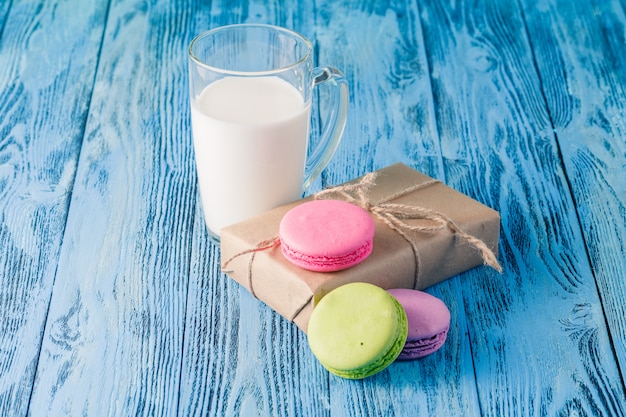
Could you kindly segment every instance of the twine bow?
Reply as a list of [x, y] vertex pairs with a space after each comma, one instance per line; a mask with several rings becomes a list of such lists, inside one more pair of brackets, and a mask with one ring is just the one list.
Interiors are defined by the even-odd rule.
[[[440, 182], [434, 179], [407, 188], [397, 193], [388, 196], [380, 202], [372, 204], [367, 197], [367, 192], [375, 183], [378, 172], [373, 172], [362, 177], [360, 181], [353, 183], [334, 187], [323, 190], [314, 195], [314, 199], [323, 199], [335, 194], [345, 201], [359, 206], [381, 221], [405, 239], [409, 244], [413, 252], [415, 263], [415, 273], [414, 288], [418, 287], [419, 271], [419, 260], [418, 249], [415, 239], [411, 239], [408, 233], [434, 233], [448, 228], [457, 236], [461, 237], [478, 250], [485, 264], [500, 272], [502, 268], [492, 250], [481, 240], [465, 232], [449, 217], [442, 213], [418, 206], [390, 202], [418, 190], [426, 188]], [[427, 220], [426, 224], [411, 225], [404, 220]]]
[[[455, 235], [465, 240], [480, 252], [484, 264], [489, 266], [501, 273], [502, 268], [492, 250], [481, 240], [465, 232], [449, 217], [442, 213], [422, 207], [411, 205], [394, 203], [390, 202], [420, 189], [429, 187], [441, 181], [431, 180], [409, 187], [389, 196], [377, 203], [372, 203], [367, 196], [367, 192], [375, 183], [378, 172], [373, 172], [363, 176], [358, 182], [332, 187], [321, 191], [313, 195], [313, 199], [339, 199], [356, 205], [362, 208], [396, 232], [406, 240], [412, 249], [415, 265], [414, 289], [418, 287], [419, 282], [419, 256], [418, 249], [415, 239], [411, 239], [409, 233], [435, 233], [447, 228]], [[226, 266], [237, 257], [251, 253], [248, 270], [248, 286], [252, 295], [256, 297], [252, 284], [252, 265], [256, 252], [268, 250], [279, 245], [281, 240], [276, 236], [258, 243], [255, 247], [235, 254], [223, 264], [222, 269], [225, 273]], [[405, 220], [426, 220], [425, 224], [411, 225]]]

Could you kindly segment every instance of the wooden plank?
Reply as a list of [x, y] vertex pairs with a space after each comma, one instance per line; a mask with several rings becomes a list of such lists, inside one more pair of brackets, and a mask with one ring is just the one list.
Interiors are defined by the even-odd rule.
[[536, 1], [525, 4], [524, 11], [530, 32], [541, 35], [531, 39], [552, 122], [564, 161], [570, 186], [573, 191], [578, 215], [581, 223], [595, 278], [598, 285], [614, 348], [619, 362], [623, 380], [626, 379], [626, 318], [624, 314], [624, 301], [626, 297], [626, 150], [626, 58], [624, 54], [626, 19], [624, 10], [617, 1], [576, 2], [560, 1], [550, 2]]
[[[67, 224], [30, 407], [32, 415], [151, 416], [175, 416], [177, 408], [192, 230], [195, 206], [195, 185], [188, 116], [185, 50], [193, 10], [187, 2], [122, 0], [113, 2], [110, 7], [97, 76], [72, 196]], [[74, 15], [67, 13], [65, 23]]]
[[[434, 177], [442, 178], [443, 167], [435, 120], [434, 105], [419, 10], [416, 2], [391, 1], [387, 3], [345, 1], [325, 3], [318, 33], [320, 61], [328, 61], [344, 69], [352, 89], [351, 110], [344, 140], [326, 175], [327, 183], [338, 184], [384, 166], [400, 161]], [[351, 416], [370, 415], [409, 415], [413, 416], [454, 415], [474, 416], [480, 414], [469, 342], [466, 337], [467, 327], [461, 293], [454, 279], [428, 290], [438, 296], [450, 307], [453, 319], [448, 341], [438, 353], [418, 361], [396, 362], [380, 374], [362, 381], [346, 381], [329, 375], [332, 414]]]
[[[328, 399], [327, 373], [315, 364], [304, 334], [291, 324], [253, 297], [220, 271], [219, 249], [209, 243], [200, 206], [195, 221], [187, 312], [179, 416], [230, 415], [321, 416], [330, 414]], [[221, 25], [244, 22], [257, 22], [273, 24], [291, 28], [314, 40], [316, 11], [311, 2], [217, 2], [197, 8], [195, 33]]]
[[[265, 415], [279, 414], [318, 415], [387, 415], [394, 410], [399, 415], [480, 415], [477, 399], [462, 303], [458, 288], [444, 284], [436, 292], [449, 303], [456, 318], [448, 343], [440, 353], [422, 361], [395, 364], [381, 375], [364, 381], [343, 381], [329, 375], [311, 355], [305, 337], [270, 310], [217, 274], [216, 248], [207, 247], [204, 226], [201, 222], [194, 242], [193, 269], [190, 284], [181, 393], [180, 415], [206, 415], [235, 413]], [[339, 183], [355, 177], [373, 168], [368, 163], [373, 159], [379, 167], [390, 163], [397, 157], [410, 164], [425, 167], [427, 172], [437, 169], [438, 157], [429, 81], [419, 33], [419, 22], [415, 5], [395, 4], [395, 10], [371, 9], [370, 3], [352, 4], [333, 2], [318, 4], [312, 12], [299, 14], [301, 19], [316, 19], [314, 42], [318, 51], [318, 63], [335, 65], [346, 72], [354, 91], [349, 125], [339, 153], [327, 171], [325, 183]], [[212, 12], [209, 21], [218, 20], [215, 24], [234, 23], [220, 20]], [[221, 6], [213, 4], [213, 8], [219, 13]], [[266, 12], [254, 6], [262, 17]], [[378, 32], [368, 33], [373, 26]], [[372, 64], [374, 57], [381, 61]], [[231, 10], [243, 10], [235, 6]]]
[[203, 218], [200, 213], [197, 220], [194, 247], [193, 267], [190, 279], [183, 366], [182, 371], [179, 416], [229, 415], [268, 415], [277, 416], [300, 415], [328, 415], [327, 387], [319, 382], [326, 379], [325, 372], [309, 365], [314, 361], [303, 333], [246, 292], [236, 283], [219, 272], [219, 249], [208, 242]]
[[0, 5], [0, 40], [5, 27], [5, 22], [8, 14], [11, 7], [11, 2], [9, 1], [5, 1], [7, 2], [2, 2]]
[[321, 62], [327, 61], [344, 71], [351, 90], [350, 112], [344, 137], [337, 153], [326, 173], [324, 185], [335, 185], [397, 162], [402, 162], [428, 175], [440, 177], [442, 173], [441, 158], [434, 117], [431, 87], [419, 20], [417, 2], [394, 0], [387, 2], [352, 1], [330, 2], [320, 2], [320, 14], [317, 40]]
[[[506, 271], [501, 275], [477, 270], [466, 274], [462, 284], [478, 388], [480, 407], [483, 415], [624, 415], [624, 391], [607, 332], [601, 305], [551, 125], [541, 85], [535, 67], [528, 38], [540, 35], [527, 31], [517, 3], [492, 1], [462, 2], [440, 2], [422, 3], [422, 19], [435, 96], [439, 132], [445, 164], [446, 182], [499, 210], [502, 215], [502, 260]], [[570, 15], [562, 17], [571, 25], [580, 16]], [[537, 38], [538, 44], [551, 40]]]
[[1, 2], [0, 7], [0, 200], [0, 416], [22, 416], [26, 414], [35, 376], [42, 337], [58, 259], [93, 82], [107, 4], [85, 4], [81, 1], [46, 1]]

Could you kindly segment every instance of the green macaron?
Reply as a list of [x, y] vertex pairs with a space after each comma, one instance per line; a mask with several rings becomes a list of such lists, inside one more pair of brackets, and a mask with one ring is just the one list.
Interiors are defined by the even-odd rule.
[[315, 307], [311, 315], [307, 328], [309, 345], [314, 355], [328, 371], [340, 377], [350, 379], [362, 379], [382, 371], [396, 359], [402, 350], [406, 341], [408, 329], [406, 314], [402, 306], [391, 294], [379, 287], [366, 283], [351, 283], [336, 288], [323, 297]]

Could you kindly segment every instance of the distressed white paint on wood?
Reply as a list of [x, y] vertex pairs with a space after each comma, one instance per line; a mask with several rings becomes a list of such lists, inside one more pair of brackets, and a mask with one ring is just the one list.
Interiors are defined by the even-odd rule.
[[66, 221], [67, 211], [83, 134], [104, 23], [105, 5], [87, 4], [77, 1], [25, 1], [0, 3], [0, 328], [0, 416], [20, 416], [26, 414], [39, 355], [40, 346]]

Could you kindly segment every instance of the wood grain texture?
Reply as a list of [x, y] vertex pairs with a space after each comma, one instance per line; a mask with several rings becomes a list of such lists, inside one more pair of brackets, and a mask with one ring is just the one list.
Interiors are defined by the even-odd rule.
[[[68, 207], [98, 58], [99, 47], [104, 25], [104, 7], [96, 4], [78, 6], [79, 1], [24, 1], [20, 2], [3, 2], [0, 6], [0, 208], [0, 416], [21, 416], [26, 414], [40, 351], [41, 341], [63, 236]], [[69, 22], [64, 15], [70, 13], [74, 16]]]
[[[619, 2], [558, 2], [550, 3], [539, 1], [525, 4], [524, 9], [530, 32], [538, 34], [531, 39], [552, 122], [574, 197], [577, 212], [582, 226], [588, 252], [610, 330], [613, 346], [620, 365], [622, 380], [626, 379], [626, 318], [624, 314], [624, 302], [626, 296], [626, 159], [626, 58], [623, 53], [626, 42], [626, 16]], [[546, 31], [544, 27], [552, 27], [553, 31]]]
[[302, 415], [325, 415], [330, 411], [326, 400], [327, 394], [325, 387], [317, 382], [326, 378], [326, 372], [318, 367], [310, 367], [315, 361], [308, 349], [306, 338], [295, 326], [279, 316], [255, 299], [227, 276], [219, 273], [219, 249], [215, 246], [206, 244], [206, 230], [203, 217], [198, 215], [196, 248], [199, 256], [194, 258], [190, 284], [183, 367], [182, 371], [179, 416], [229, 415], [266, 415], [279, 416]]
[[0, 6], [0, 38], [2, 35], [3, 31], [5, 27], [5, 22], [9, 11], [11, 7], [11, 3], [10, 1], [6, 1], [1, 3]]
[[[105, 0], [94, 2], [71, 0], [0, 0], [0, 415], [5, 416], [201, 416], [224, 415], [249, 416], [625, 416], [626, 325], [624, 321], [626, 212], [625, 87], [626, 0], [386, 0], [292, 1], [270, 0]], [[358, 382], [332, 377], [313, 357], [304, 334], [220, 272], [219, 249], [209, 242], [197, 189], [189, 115], [186, 47], [195, 34], [215, 26], [241, 22], [270, 23], [294, 29], [313, 40], [316, 65], [332, 65], [345, 72], [351, 91], [348, 125], [338, 153], [311, 191], [338, 184], [400, 160], [502, 212], [501, 258], [506, 272], [500, 274], [478, 267], [427, 290], [449, 305], [453, 322], [444, 348], [421, 360], [395, 363], [378, 375]], [[317, 131], [324, 116], [325, 92], [321, 88], [316, 98], [323, 110], [314, 113], [313, 130]]]
[[188, 23], [192, 18], [185, 3], [123, 0], [111, 3], [74, 189], [30, 407], [32, 415], [175, 416], [177, 408], [191, 242], [195, 205], [195, 182], [189, 132], [185, 51]]
[[608, 335], [593, 275], [587, 257], [570, 192], [562, 167], [546, 104], [535, 66], [522, 15], [516, 3], [492, 1], [449, 3], [441, 1], [422, 5], [422, 19], [433, 82], [440, 142], [445, 163], [446, 183], [502, 211], [502, 256], [506, 272], [500, 276], [484, 271], [469, 271], [463, 286], [479, 399], [482, 415], [549, 415], [578, 413], [584, 415], [624, 415], [624, 390]]
[[[185, 337], [184, 357], [182, 371], [179, 416], [226, 415], [257, 416], [322, 416], [331, 414], [327, 381], [328, 375], [312, 356], [305, 335], [293, 325], [254, 298], [219, 270], [219, 249], [208, 243], [206, 228], [199, 206], [195, 226]], [[220, 25], [247, 22], [258, 22], [278, 25], [294, 29], [315, 41], [314, 24], [315, 12], [310, 2], [216, 2], [197, 6], [195, 33]]]
[[336, 2], [320, 2], [317, 40], [319, 52], [319, 62], [331, 62], [345, 72], [351, 90], [350, 115], [341, 145], [327, 172], [325, 184], [334, 185], [397, 162], [402, 162], [434, 177], [440, 177], [441, 160], [435, 125], [431, 88], [420, 25], [418, 6], [414, 1], [371, 2], [363, 1], [340, 1]]
[[[353, 93], [351, 99], [351, 111], [343, 142], [326, 175], [327, 182], [331, 184], [341, 183], [397, 161], [401, 161], [439, 179], [443, 169], [434, 116], [434, 107], [418, 5], [414, 2], [392, 2], [385, 4], [346, 1], [325, 3], [320, 13], [324, 18], [318, 41], [321, 60], [335, 62], [346, 71]], [[462, 303], [453, 295], [458, 291], [447, 282], [436, 289], [451, 309], [454, 319], [448, 342], [441, 351], [421, 361], [396, 363], [382, 373], [363, 381], [356, 382], [330, 377], [331, 406], [340, 415], [353, 416], [370, 415], [427, 416], [435, 414], [446, 415], [480, 415], [469, 343], [465, 336], [467, 332]]]

